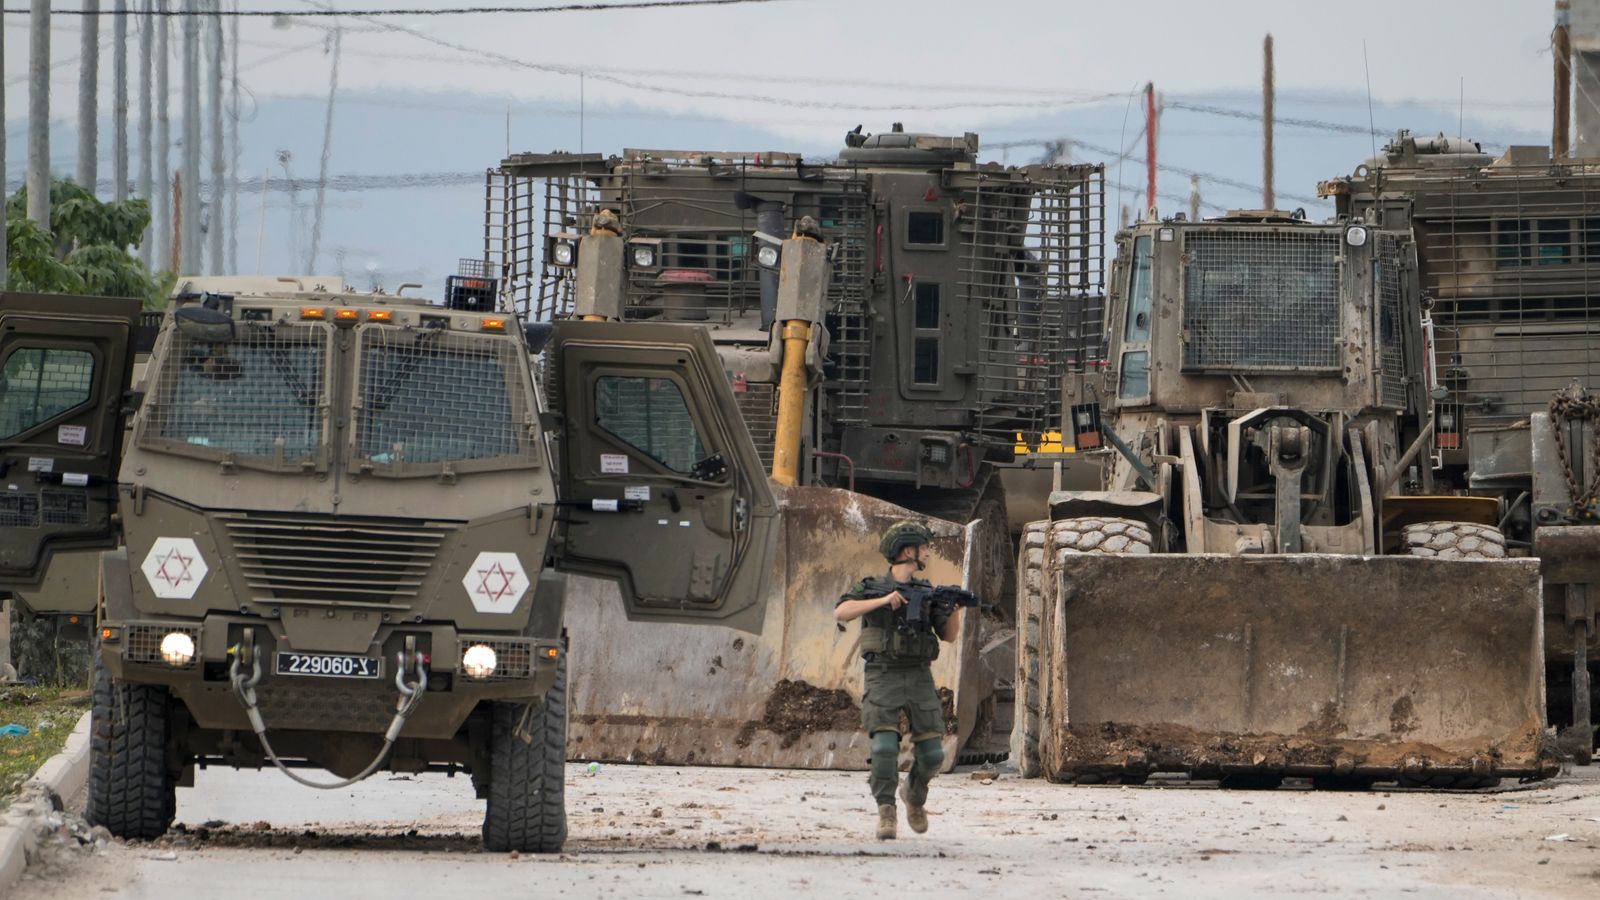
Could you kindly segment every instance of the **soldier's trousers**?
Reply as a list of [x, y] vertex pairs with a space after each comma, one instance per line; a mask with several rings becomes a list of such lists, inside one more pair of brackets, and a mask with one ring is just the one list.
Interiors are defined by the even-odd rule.
[[863, 726], [871, 739], [871, 773], [868, 782], [878, 805], [894, 805], [902, 713], [905, 718], [913, 748], [913, 763], [908, 776], [907, 798], [914, 805], [925, 804], [929, 781], [937, 774], [943, 763], [942, 739], [945, 729], [941, 702], [928, 664], [896, 668], [869, 664], [866, 668], [862, 712]]

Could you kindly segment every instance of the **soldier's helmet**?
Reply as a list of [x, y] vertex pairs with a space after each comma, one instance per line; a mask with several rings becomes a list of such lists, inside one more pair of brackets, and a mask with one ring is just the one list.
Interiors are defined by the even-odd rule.
[[892, 563], [906, 546], [930, 544], [933, 539], [932, 533], [921, 524], [911, 521], [901, 521], [889, 527], [884, 533], [880, 542], [880, 553]]

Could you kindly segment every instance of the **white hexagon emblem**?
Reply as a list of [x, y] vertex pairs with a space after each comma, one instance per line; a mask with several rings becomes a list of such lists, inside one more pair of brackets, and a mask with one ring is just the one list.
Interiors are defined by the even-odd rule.
[[161, 537], [156, 540], [142, 564], [141, 568], [156, 596], [163, 599], [191, 599], [209, 570], [194, 540], [187, 538]]
[[481, 613], [508, 614], [514, 610], [529, 587], [529, 580], [516, 554], [508, 552], [481, 552], [461, 581], [476, 610]]

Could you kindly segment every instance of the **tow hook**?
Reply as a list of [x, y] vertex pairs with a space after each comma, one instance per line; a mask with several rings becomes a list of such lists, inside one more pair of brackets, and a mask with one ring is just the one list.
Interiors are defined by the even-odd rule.
[[[397, 653], [397, 663], [394, 681], [401, 696], [397, 703], [397, 708], [403, 710], [409, 706], [415, 706], [417, 696], [426, 692], [428, 681], [426, 668], [428, 660], [427, 656], [418, 652], [416, 648], [416, 636], [409, 635], [404, 638], [404, 649]], [[404, 718], [397, 718], [389, 730], [394, 733], [386, 738], [391, 741], [398, 736], [398, 726], [403, 724]]]

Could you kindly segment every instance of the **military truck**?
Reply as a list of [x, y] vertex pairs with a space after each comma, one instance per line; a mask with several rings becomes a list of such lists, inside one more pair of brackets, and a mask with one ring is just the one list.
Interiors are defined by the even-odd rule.
[[[739, 653], [712, 630], [686, 638], [699, 644], [705, 675], [659, 705], [638, 703], [625, 680], [590, 679], [577, 751], [602, 757], [859, 766], [853, 725], [806, 730], [800, 738], [754, 749], [739, 739], [743, 722], [774, 718], [771, 676], [823, 690], [861, 691], [852, 651], [837, 639], [830, 603], [846, 585], [883, 565], [871, 557], [870, 529], [919, 513], [941, 535], [977, 519], [976, 545], [950, 545], [948, 558], [986, 600], [1008, 607], [1012, 548], [1003, 478], [1019, 473], [1014, 451], [1059, 428], [1057, 373], [1092, 352], [1099, 335], [1104, 175], [1100, 166], [1006, 166], [978, 163], [978, 137], [907, 133], [898, 127], [886, 134], [850, 133], [838, 158], [811, 162], [794, 153], [626, 150], [619, 157], [561, 153], [512, 155], [488, 174], [485, 262], [507, 302], [537, 320], [579, 317], [701, 325], [710, 329], [752, 435], [785, 498], [788, 618]], [[953, 731], [960, 744], [975, 727], [970, 709], [989, 688], [972, 669], [983, 646], [1001, 645], [975, 630], [952, 655]], [[730, 678], [715, 661], [752, 660], [751, 678]], [[1020, 495], [1043, 511], [1043, 499], [1032, 491]]]
[[1538, 557], [1544, 568], [1548, 719], [1561, 730], [1561, 747], [1580, 763], [1592, 759], [1596, 738], [1593, 711], [1600, 702], [1600, 636], [1596, 618], [1600, 562], [1600, 510], [1596, 504], [1600, 459], [1595, 430], [1600, 410], [1591, 393], [1600, 388], [1600, 301], [1592, 284], [1600, 273], [1600, 220], [1592, 213], [1600, 190], [1600, 163], [1592, 159], [1552, 159], [1547, 147], [1513, 146], [1497, 157], [1482, 152], [1478, 145], [1440, 135], [1429, 139], [1404, 131], [1350, 176], [1323, 182], [1320, 192], [1335, 199], [1340, 215], [1377, 217], [1388, 227], [1411, 230], [1417, 237], [1419, 275], [1430, 311], [1433, 434], [1407, 479], [1426, 492], [1455, 497], [1462, 509], [1478, 509], [1477, 520], [1502, 527], [1513, 550]]
[[1106, 371], [1067, 379], [1064, 402], [1076, 446], [1099, 446], [1110, 461], [1100, 490], [1052, 492], [1049, 519], [1029, 525], [1019, 562], [1020, 643], [1013, 753], [1023, 774], [1070, 782], [1140, 782], [1155, 772], [1182, 772], [1240, 787], [1274, 787], [1286, 776], [1309, 776], [1320, 786], [1363, 788], [1380, 779], [1463, 787], [1549, 772], [1553, 762], [1541, 749], [1543, 719], [1538, 571], [1531, 561], [1506, 559], [1503, 537], [1494, 527], [1451, 519], [1454, 502], [1397, 496], [1395, 488], [1426, 438], [1423, 335], [1410, 238], [1361, 218], [1319, 225], [1278, 211], [1238, 211], [1210, 221], [1148, 218], [1119, 233], [1108, 303], [1109, 353]]
[[[568, 687], [563, 572], [614, 580], [629, 618], [759, 630], [778, 511], [708, 336], [699, 328], [573, 321], [535, 327], [485, 306], [471, 279], [454, 285], [447, 306], [399, 295], [361, 294], [291, 281], [273, 290], [231, 290], [215, 280], [176, 300], [166, 314], [142, 385], [129, 389], [136, 301], [10, 294], [0, 299], [0, 457], [8, 478], [0, 572], [7, 586], [27, 591], [65, 553], [100, 547], [94, 633], [98, 641], [87, 817], [122, 837], [155, 838], [174, 820], [177, 790], [203, 766], [272, 767], [311, 787], [339, 788], [378, 771], [465, 771], [486, 806], [482, 837], [488, 850], [556, 851], [566, 836], [563, 788]], [[563, 387], [540, 398], [529, 362], [538, 350]], [[334, 780], [303, 776], [302, 768], [328, 769]]]

